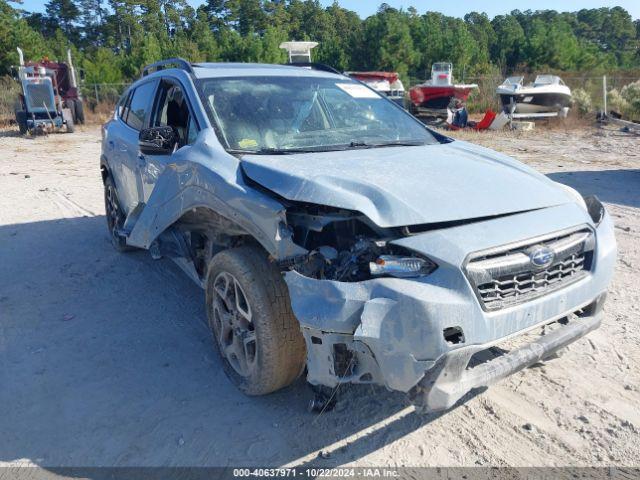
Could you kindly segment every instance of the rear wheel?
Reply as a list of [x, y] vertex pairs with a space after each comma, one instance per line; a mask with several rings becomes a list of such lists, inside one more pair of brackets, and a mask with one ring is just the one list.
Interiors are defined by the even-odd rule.
[[79, 99], [71, 99], [67, 101], [67, 103], [72, 113], [73, 119], [76, 125], [85, 123], [84, 111], [83, 106], [83, 102]]
[[104, 186], [105, 209], [107, 224], [113, 247], [120, 252], [130, 251], [133, 248], [126, 244], [126, 239], [120, 235], [120, 230], [124, 224], [125, 216], [120, 206], [115, 186], [111, 177], [107, 176]]
[[26, 134], [28, 130], [27, 123], [27, 116], [26, 112], [22, 110], [19, 110], [15, 112], [16, 122], [17, 123], [19, 128], [20, 134]]
[[75, 130], [75, 126], [72, 115], [71, 117], [70, 115], [67, 119], [65, 115], [66, 125], [66, 132], [69, 133], [73, 133]]
[[293, 382], [304, 370], [306, 354], [304, 341], [298, 322], [291, 309], [288, 291], [281, 274], [275, 266], [268, 261], [266, 253], [255, 247], [241, 247], [224, 251], [216, 255], [210, 263], [206, 283], [206, 296], [208, 321], [223, 362], [225, 373], [240, 390], [249, 395], [264, 395], [285, 387]]

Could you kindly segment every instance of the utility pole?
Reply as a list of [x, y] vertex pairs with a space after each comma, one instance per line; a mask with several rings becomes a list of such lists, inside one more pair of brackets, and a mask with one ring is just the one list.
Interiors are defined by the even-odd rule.
[[603, 110], [605, 115], [607, 115], [607, 79], [606, 75], [603, 75]]

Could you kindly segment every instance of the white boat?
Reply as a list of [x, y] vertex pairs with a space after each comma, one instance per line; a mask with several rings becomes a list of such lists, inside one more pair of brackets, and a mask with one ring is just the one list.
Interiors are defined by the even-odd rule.
[[537, 75], [534, 82], [524, 85], [524, 76], [513, 76], [508, 78], [498, 87], [496, 92], [499, 96], [505, 112], [519, 114], [562, 113], [566, 114], [571, 104], [571, 90], [557, 75]]

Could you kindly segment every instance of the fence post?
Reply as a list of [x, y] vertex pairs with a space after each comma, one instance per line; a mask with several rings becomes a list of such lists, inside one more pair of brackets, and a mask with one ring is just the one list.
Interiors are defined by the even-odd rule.
[[98, 85], [96, 84], [94, 84], [94, 87], [96, 99], [96, 103], [98, 104], [100, 103], [98, 91]]
[[606, 75], [603, 75], [603, 108], [605, 116], [607, 113], [607, 79]]

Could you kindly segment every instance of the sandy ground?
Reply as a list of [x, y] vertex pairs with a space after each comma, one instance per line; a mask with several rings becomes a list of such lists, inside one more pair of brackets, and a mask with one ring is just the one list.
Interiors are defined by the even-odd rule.
[[107, 239], [98, 166], [100, 129], [89, 127], [73, 135], [63, 134], [34, 139], [20, 138], [10, 131], [0, 132], [0, 462], [34, 464], [44, 466], [253, 465], [526, 466], [640, 466], [640, 325], [640, 137], [595, 129], [457, 135], [506, 152], [585, 193], [597, 193], [615, 218], [620, 258], [601, 329], [572, 345], [560, 359], [523, 371], [467, 401], [447, 414], [421, 416], [405, 405], [403, 396], [368, 387], [346, 387], [335, 411], [319, 416], [305, 412], [310, 394], [303, 381], [265, 398], [249, 398], [239, 393], [225, 377], [204, 322], [203, 294], [171, 261], [153, 261], [147, 252], [116, 254]]

